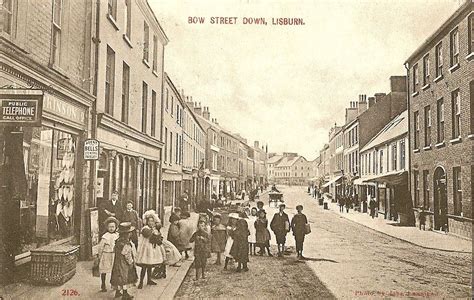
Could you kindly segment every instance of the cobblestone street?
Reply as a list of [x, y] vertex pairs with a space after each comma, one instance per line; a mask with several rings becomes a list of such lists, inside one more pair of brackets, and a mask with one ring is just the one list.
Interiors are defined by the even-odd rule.
[[[470, 297], [471, 266], [472, 260], [470, 253], [452, 252], [423, 248], [383, 234], [341, 217], [333, 211], [324, 211], [315, 201], [306, 194], [305, 187], [283, 187], [288, 213], [293, 213], [297, 204], [302, 204], [312, 228], [312, 233], [306, 238], [304, 255], [309, 259], [305, 262], [297, 262], [293, 254], [282, 259], [263, 257], [251, 257], [250, 272], [238, 274], [211, 266], [207, 280], [193, 282], [193, 268], [189, 273], [177, 294], [178, 298], [192, 297], [197, 298], [251, 297], [264, 298], [283, 298], [287, 297], [300, 298], [317, 295], [321, 297], [354, 298], [365, 298], [370, 295], [378, 297], [389, 296], [393, 297], [426, 296], [457, 298]], [[294, 244], [292, 236], [288, 235], [290, 250]], [[268, 207], [266, 203], [269, 219], [273, 214], [273, 209]], [[213, 263], [215, 258], [211, 258], [208, 263]], [[272, 244], [276, 240], [272, 236]]]

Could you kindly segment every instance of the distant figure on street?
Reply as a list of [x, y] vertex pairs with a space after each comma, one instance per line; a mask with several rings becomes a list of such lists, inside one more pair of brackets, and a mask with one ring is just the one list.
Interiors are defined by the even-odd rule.
[[375, 218], [376, 212], [376, 208], [377, 204], [374, 197], [371, 197], [371, 199], [369, 203], [370, 214], [372, 218]]
[[285, 250], [286, 236], [290, 229], [290, 224], [288, 216], [284, 211], [285, 207], [285, 204], [280, 204], [279, 208], [279, 212], [274, 214], [270, 226], [276, 237], [278, 250], [278, 257], [282, 257]]
[[342, 195], [340, 198], [339, 196], [339, 206], [340, 212], [344, 213], [342, 212], [344, 212], [344, 207], [345, 203], [344, 198]]
[[346, 196], [345, 198], [345, 202], [346, 212], [349, 213], [349, 210], [351, 206], [352, 200], [351, 202], [351, 198], [350, 196]]
[[185, 191], [181, 196], [179, 205], [182, 211], [188, 211], [189, 209], [189, 199], [188, 190], [185, 190]]
[[263, 194], [263, 189], [264, 189], [262, 184], [260, 187], [261, 194], [262, 192]]
[[298, 205], [296, 206], [297, 214], [292, 218], [291, 223], [291, 228], [293, 232], [294, 237], [295, 237], [297, 256], [298, 259], [304, 259], [303, 254], [303, 246], [304, 240], [306, 233], [306, 224], [308, 223], [307, 218], [302, 212], [303, 211], [303, 207], [302, 205]]

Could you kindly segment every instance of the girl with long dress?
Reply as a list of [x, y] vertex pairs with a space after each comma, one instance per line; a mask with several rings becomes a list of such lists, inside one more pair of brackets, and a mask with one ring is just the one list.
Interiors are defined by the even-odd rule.
[[273, 256], [270, 251], [270, 240], [271, 238], [270, 233], [268, 229], [268, 221], [266, 217], [266, 213], [263, 209], [259, 211], [258, 215], [258, 219], [256, 220], [254, 225], [256, 230], [256, 244], [260, 249], [259, 253], [262, 257], [265, 252], [265, 248], [267, 251], [269, 256]]

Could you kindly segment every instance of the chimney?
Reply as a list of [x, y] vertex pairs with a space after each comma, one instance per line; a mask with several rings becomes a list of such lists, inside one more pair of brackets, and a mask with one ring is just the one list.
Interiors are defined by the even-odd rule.
[[407, 92], [406, 87], [406, 80], [407, 80], [406, 76], [391, 76], [390, 78], [390, 82], [391, 92]]
[[203, 117], [207, 120], [211, 119], [210, 118], [210, 116], [209, 107], [204, 107], [203, 110]]
[[377, 93], [373, 96], [375, 96], [375, 103], [377, 103], [381, 102], [386, 95], [385, 93]]
[[217, 118], [215, 118], [214, 121], [215, 124], [218, 125], [219, 125]]
[[361, 94], [360, 96], [359, 94], [359, 103], [358, 101], [357, 106], [358, 110], [357, 108], [358, 114], [357, 112], [358, 117], [360, 115], [367, 110], [367, 103], [366, 96], [365, 94]]
[[375, 103], [376, 99], [375, 97], [369, 97], [368, 100], [368, 108], [372, 107]]
[[259, 146], [259, 142], [258, 141], [254, 141], [254, 148], [257, 148], [258, 150]]
[[200, 103], [195, 102], [194, 107], [194, 112], [199, 115], [202, 116], [202, 108], [200, 104]]

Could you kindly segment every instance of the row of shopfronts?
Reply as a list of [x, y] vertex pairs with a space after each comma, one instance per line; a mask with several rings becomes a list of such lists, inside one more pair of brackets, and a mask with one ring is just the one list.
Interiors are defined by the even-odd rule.
[[[99, 210], [110, 197], [113, 191], [118, 191], [122, 205], [131, 200], [140, 215], [147, 209], [155, 209], [161, 214], [163, 209], [159, 204], [161, 185], [160, 165], [162, 142], [119, 122], [107, 115], [93, 115], [93, 96], [59, 78], [55, 78], [53, 73], [42, 73], [11, 62], [7, 64], [2, 62], [0, 66], [1, 105], [0, 148], [0, 244], [8, 246], [0, 249], [0, 272], [30, 261], [30, 251], [47, 245], [71, 244], [80, 245], [80, 258], [85, 259], [90, 257], [99, 241], [101, 216]], [[92, 160], [87, 159], [85, 143], [92, 140], [98, 142], [100, 147], [96, 149], [97, 157]], [[189, 181], [185, 180], [185, 187], [189, 188]], [[165, 192], [169, 192], [168, 185], [164, 185]], [[181, 189], [177, 185], [172, 188]]]

